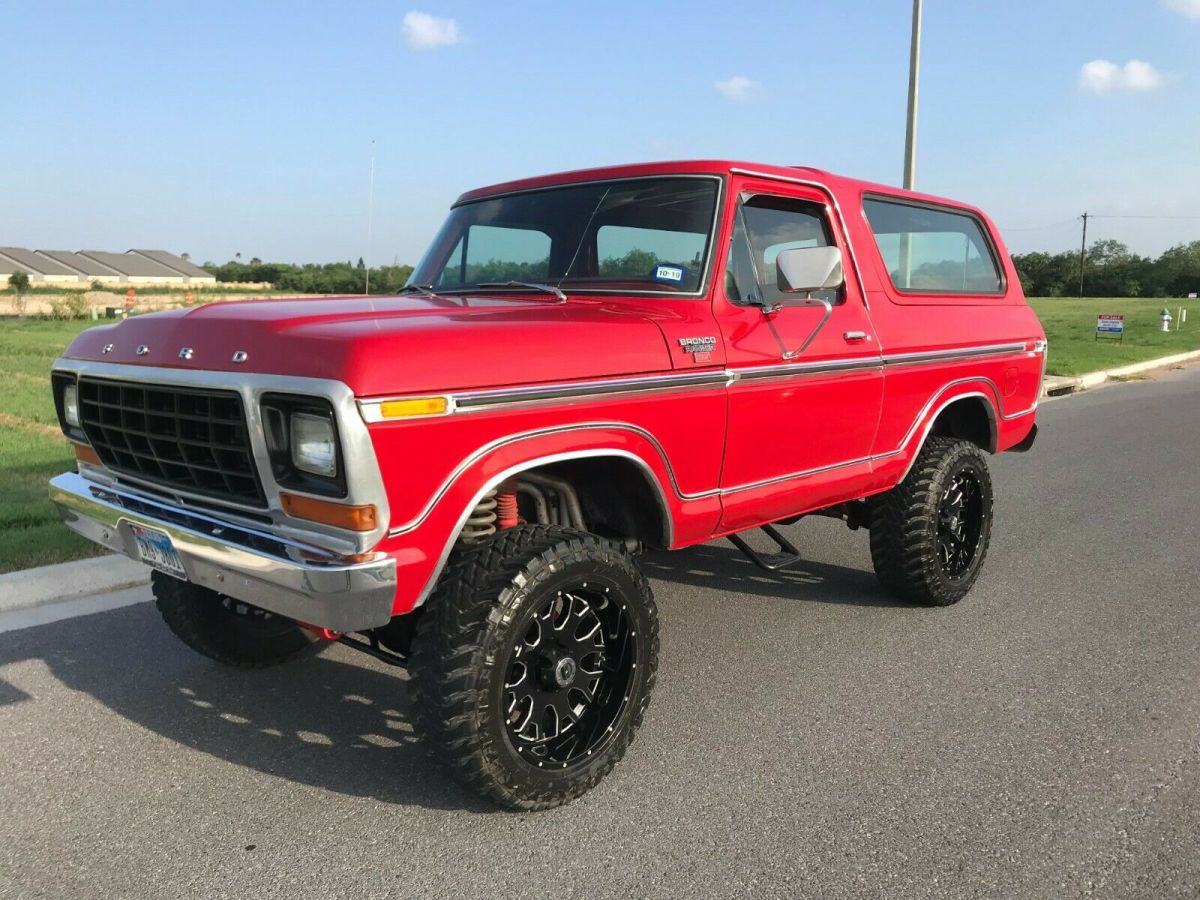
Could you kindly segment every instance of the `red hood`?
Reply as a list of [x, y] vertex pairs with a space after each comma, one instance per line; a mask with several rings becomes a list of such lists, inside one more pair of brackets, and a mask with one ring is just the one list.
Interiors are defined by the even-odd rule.
[[[66, 357], [115, 363], [225, 371], [245, 371], [343, 380], [359, 397], [417, 391], [441, 391], [644, 373], [670, 369], [672, 364], [663, 332], [652, 319], [661, 316], [675, 318], [668, 305], [649, 306], [578, 297], [565, 304], [498, 298], [437, 298], [415, 295], [391, 297], [257, 300], [225, 303], [138, 316], [110, 326], [92, 328], [80, 334], [67, 349]], [[236, 351], [246, 352], [244, 364], [231, 362]], [[193, 349], [190, 361], [179, 358], [184, 347]]]

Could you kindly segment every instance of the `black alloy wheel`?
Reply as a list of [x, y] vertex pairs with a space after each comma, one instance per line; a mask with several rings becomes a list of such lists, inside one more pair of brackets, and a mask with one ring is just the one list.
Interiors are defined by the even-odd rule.
[[504, 688], [504, 705], [508, 738], [516, 752], [526, 754], [535, 765], [569, 768], [601, 749], [612, 734], [612, 725], [624, 701], [640, 649], [626, 610], [611, 597], [612, 586], [581, 582], [564, 587], [535, 610], [523, 635], [518, 636], [510, 652]]
[[983, 525], [982, 504], [982, 492], [977, 475], [970, 469], [964, 469], [957, 474], [943, 493], [938, 512], [938, 534], [939, 556], [943, 570], [950, 579], [958, 579], [968, 572], [978, 550]]

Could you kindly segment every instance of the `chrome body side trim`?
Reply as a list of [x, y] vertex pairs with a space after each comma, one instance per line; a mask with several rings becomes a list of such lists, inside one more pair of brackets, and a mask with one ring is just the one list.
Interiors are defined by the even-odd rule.
[[[241, 395], [252, 452], [267, 501], [267, 509], [198, 495], [177, 488], [146, 482], [124, 473], [105, 472], [104, 480], [115, 487], [118, 483], [136, 485], [149, 495], [165, 496], [193, 512], [226, 515], [250, 527], [261, 527], [264, 514], [280, 534], [299, 541], [318, 545], [334, 552], [349, 554], [364, 552], [385, 536], [389, 512], [387, 494], [370, 435], [350, 387], [339, 381], [307, 377], [211, 371], [121, 364], [60, 358], [52, 365], [52, 371], [96, 378], [185, 387], [203, 387], [237, 392]], [[262, 424], [260, 400], [265, 393], [281, 393], [328, 399], [336, 417], [347, 484], [347, 504], [375, 504], [380, 524], [373, 532], [357, 533], [287, 516], [279, 500], [280, 489], [297, 495], [305, 492], [281, 487], [274, 478]], [[96, 468], [88, 467], [89, 476], [95, 476]]]
[[68, 527], [97, 544], [139, 561], [132, 526], [155, 528], [168, 534], [191, 582], [291, 619], [344, 632], [361, 630], [383, 625], [390, 620], [396, 592], [396, 561], [381, 553], [364, 562], [348, 563], [327, 552], [210, 516], [202, 515], [96, 484], [76, 473], [63, 473], [50, 481], [50, 496]]
[[727, 370], [704, 370], [669, 374], [592, 380], [579, 382], [564, 382], [466, 392], [440, 396], [447, 400], [447, 412], [390, 419], [383, 416], [382, 405], [408, 397], [384, 397], [359, 400], [358, 405], [364, 420], [369, 423], [439, 417], [450, 414], [484, 411], [520, 405], [538, 405], [562, 399], [607, 398], [635, 393], [654, 393], [681, 388], [726, 387], [729, 377]]
[[532, 386], [528, 387], [460, 393], [453, 395], [455, 409], [463, 413], [513, 404], [562, 399], [576, 399], [637, 392], [652, 392], [683, 387], [698, 387], [727, 386], [728, 376], [724, 370], [705, 370], [659, 376], [607, 379], [573, 384], [569, 383]]
[[731, 386], [747, 382], [755, 382], [763, 380], [780, 380], [806, 376], [866, 369], [881, 369], [883, 364], [879, 356], [845, 358], [786, 364], [773, 364], [732, 368], [728, 369]]
[[891, 365], [922, 364], [929, 362], [942, 362], [971, 359], [995, 355], [1008, 355], [1016, 353], [1034, 353], [1038, 351], [1026, 349], [1029, 343], [1022, 341], [1011, 343], [987, 345], [964, 348], [952, 348], [930, 351], [883, 354], [884, 364]]

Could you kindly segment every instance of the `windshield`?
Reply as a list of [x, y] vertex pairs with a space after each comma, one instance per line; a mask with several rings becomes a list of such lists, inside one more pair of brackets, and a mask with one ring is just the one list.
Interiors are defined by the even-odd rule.
[[440, 293], [467, 290], [483, 285], [494, 291], [496, 282], [521, 282], [564, 286], [569, 290], [695, 293], [702, 287], [717, 201], [718, 180], [698, 177], [663, 177], [571, 185], [474, 201], [455, 207], [408, 283], [429, 286]]

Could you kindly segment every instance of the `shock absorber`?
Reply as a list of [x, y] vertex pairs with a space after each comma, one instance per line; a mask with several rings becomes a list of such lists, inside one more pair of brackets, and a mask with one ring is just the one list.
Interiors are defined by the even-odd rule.
[[519, 523], [519, 515], [517, 495], [517, 485], [515, 481], [509, 480], [500, 485], [497, 495], [497, 525], [499, 529], [506, 529], [516, 527]]
[[461, 540], [466, 543], [476, 543], [496, 533], [497, 511], [497, 490], [493, 489], [483, 496], [472, 511], [463, 527], [461, 534]]

